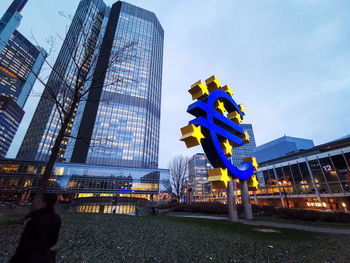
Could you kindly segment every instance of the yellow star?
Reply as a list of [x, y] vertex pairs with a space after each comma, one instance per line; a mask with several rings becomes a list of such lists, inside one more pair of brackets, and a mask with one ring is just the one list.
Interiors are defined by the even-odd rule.
[[233, 148], [228, 139], [227, 139], [221, 143], [221, 146], [224, 152], [227, 157], [232, 156], [232, 150]]
[[221, 90], [225, 91], [226, 92], [232, 97], [233, 95], [233, 93], [230, 87], [226, 85], [222, 87], [221, 86]]
[[208, 176], [208, 181], [212, 183], [212, 188], [214, 189], [218, 189], [227, 188], [227, 184], [230, 180], [230, 178], [228, 175], [228, 169], [216, 168], [214, 169], [208, 169], [209, 177]]
[[259, 187], [259, 183], [256, 177], [256, 175], [252, 175], [248, 180], [247, 178], [248, 182], [247, 180], [248, 186], [248, 190], [251, 191], [257, 191], [259, 189], [258, 185]]
[[224, 114], [224, 113], [226, 110], [224, 106], [224, 103], [218, 100], [217, 102], [216, 100], [214, 107], [219, 113]]
[[249, 158], [244, 158], [243, 157], [242, 162], [246, 162], [251, 161], [255, 172], [256, 170], [257, 172], [258, 164], [256, 161], [256, 158], [254, 157], [247, 157]]
[[212, 76], [205, 81], [207, 86], [208, 86], [209, 93], [210, 93], [217, 89], [220, 89], [220, 86], [218, 78], [217, 80], [214, 74], [213, 76]]
[[201, 139], [205, 138], [203, 134], [201, 132], [201, 126], [199, 126], [197, 127], [192, 124], [191, 124], [181, 128], [182, 137], [179, 139], [182, 141], [184, 141], [187, 147], [188, 148], [199, 145], [201, 140]]
[[244, 134], [240, 135], [240, 138], [243, 139], [243, 144], [248, 144], [250, 141], [250, 137], [247, 131], [248, 130], [244, 130]]
[[240, 124], [242, 120], [241, 115], [237, 112], [239, 111], [235, 111], [230, 113], [227, 115], [227, 119], [228, 118], [237, 124]]
[[244, 116], [245, 114], [245, 109], [243, 105], [241, 104], [237, 105], [239, 106], [241, 111]]
[[208, 91], [207, 86], [203, 84], [201, 80], [200, 80], [195, 83], [191, 85], [191, 87], [188, 91], [192, 96], [192, 98], [193, 100], [198, 99], [202, 99], [208, 96], [209, 95]]

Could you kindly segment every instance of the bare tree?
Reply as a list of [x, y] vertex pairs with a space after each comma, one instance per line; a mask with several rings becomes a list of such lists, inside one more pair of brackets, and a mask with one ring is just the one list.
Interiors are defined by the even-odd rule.
[[162, 183], [164, 187], [165, 191], [166, 192], [170, 194], [171, 194], [173, 193], [172, 188], [171, 182], [170, 179], [166, 179], [162, 180]]
[[184, 192], [188, 178], [188, 158], [180, 155], [171, 160], [168, 166], [168, 168], [170, 171], [170, 185], [172, 190], [179, 200], [180, 200], [181, 196]]
[[[82, 19], [72, 18], [61, 13], [64, 16], [70, 19], [75, 25], [71, 26], [66, 37], [63, 42], [62, 48], [69, 56], [68, 60], [64, 61], [56, 60], [55, 65], [48, 60], [49, 56], [45, 58], [45, 64], [51, 71], [50, 77], [46, 79], [37, 74], [36, 76], [39, 82], [45, 87], [41, 98], [50, 101], [54, 105], [53, 116], [58, 120], [56, 130], [53, 146], [44, 172], [39, 183], [39, 186], [32, 204], [32, 209], [36, 209], [40, 207], [42, 196], [46, 189], [56, 161], [59, 156], [63, 156], [69, 138], [73, 138], [79, 140], [84, 140], [84, 138], [75, 137], [71, 133], [71, 129], [76, 115], [79, 104], [83, 101], [91, 101], [100, 96], [96, 101], [109, 98], [101, 96], [101, 90], [107, 87], [115, 91], [119, 85], [124, 85], [124, 79], [118, 73], [118, 69], [116, 65], [129, 62], [135, 58], [137, 41], [124, 41], [118, 46], [106, 47], [101, 37], [97, 33], [101, 26], [101, 20], [97, 15], [92, 23], [87, 23]], [[54, 42], [51, 37], [47, 42], [49, 46], [49, 55], [54, 49]], [[113, 74], [114, 78], [107, 83], [104, 80], [107, 74]], [[59, 69], [69, 64], [70, 69], [68, 73]], [[101, 63], [98, 59], [101, 55], [109, 59]]]

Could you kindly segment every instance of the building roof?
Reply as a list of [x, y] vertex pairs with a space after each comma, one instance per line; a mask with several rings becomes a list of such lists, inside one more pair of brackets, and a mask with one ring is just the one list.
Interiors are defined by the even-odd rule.
[[282, 161], [286, 161], [296, 159], [301, 157], [305, 157], [316, 154], [344, 148], [350, 146], [350, 138], [348, 135], [346, 138], [333, 141], [313, 147], [313, 148], [305, 150], [301, 150], [297, 152], [291, 153], [284, 156], [273, 159], [263, 162], [259, 163], [259, 165], [263, 165], [270, 164], [278, 163]]
[[256, 149], [257, 151], [265, 149], [276, 145], [280, 143], [287, 142], [293, 141], [291, 142], [300, 141], [305, 141], [312, 142], [313, 145], [313, 140], [301, 138], [293, 137], [284, 135], [284, 136], [281, 137], [266, 143], [256, 147]]

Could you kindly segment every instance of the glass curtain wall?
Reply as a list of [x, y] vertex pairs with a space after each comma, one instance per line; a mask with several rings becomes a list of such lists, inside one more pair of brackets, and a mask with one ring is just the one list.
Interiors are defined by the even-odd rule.
[[[279, 184], [281, 193], [300, 195], [314, 195], [318, 193], [321, 194], [333, 194], [350, 193], [350, 166], [349, 168], [350, 153], [342, 153], [340, 154], [330, 155], [326, 157], [313, 157], [308, 160], [312, 175], [310, 173], [305, 161], [293, 161], [289, 163], [277, 164], [275, 167], [278, 183], [273, 173], [273, 169], [263, 168], [259, 171], [257, 176], [260, 183], [260, 188], [257, 194], [274, 194], [278, 193], [277, 183]], [[314, 182], [317, 188], [317, 192], [316, 190], [311, 176], [313, 176]]]
[[113, 59], [113, 55], [120, 50], [127, 44], [134, 43], [133, 48], [127, 49], [122, 59], [111, 63], [111, 68], [106, 75], [93, 129], [89, 151], [85, 163], [135, 167], [154, 168], [158, 166], [161, 88], [163, 41], [163, 30], [154, 14], [150, 12], [123, 2], [121, 8], [111, 52], [110, 61]]

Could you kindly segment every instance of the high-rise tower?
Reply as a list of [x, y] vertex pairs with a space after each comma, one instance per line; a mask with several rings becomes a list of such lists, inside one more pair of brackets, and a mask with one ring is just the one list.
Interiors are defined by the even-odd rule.
[[245, 124], [241, 123], [240, 126], [245, 130], [247, 130], [249, 136], [250, 142], [240, 147], [237, 147], [232, 150], [232, 157], [230, 157], [231, 163], [235, 165], [235, 166], [239, 168], [241, 164], [243, 158], [245, 158], [254, 157], [254, 153], [256, 146], [255, 138], [253, 130], [252, 124]]
[[3, 16], [0, 21], [0, 156], [5, 156], [15, 135], [20, 122], [24, 114], [23, 108], [26, 101], [34, 84], [36, 77], [40, 70], [47, 55], [45, 50], [35, 46], [16, 30], [22, 17], [20, 13], [27, 0], [14, 0]]
[[28, 0], [14, 0], [2, 17], [0, 21], [0, 54], [8, 41], [16, 29], [19, 25], [22, 18], [21, 12]]
[[[86, 85], [93, 85], [100, 88], [90, 90], [86, 101], [79, 102], [76, 115], [71, 125], [70, 136], [66, 143], [62, 146], [60, 157], [69, 162], [85, 163], [90, 164], [153, 168], [158, 166], [160, 110], [162, 70], [164, 32], [154, 13], [120, 1], [107, 8], [101, 0], [82, 0], [80, 3], [65, 40], [72, 38], [74, 24], [78, 16], [93, 23], [95, 16], [100, 16], [100, 26], [95, 29], [95, 33], [102, 42], [100, 49], [94, 52], [92, 61], [97, 61], [91, 67], [92, 81]], [[44, 96], [40, 101], [17, 157], [21, 159], [47, 160], [58, 128], [60, 124], [55, 117], [53, 102], [45, 101]], [[128, 43], [134, 43], [133, 48], [126, 50], [123, 56], [129, 58], [115, 61], [110, 66], [113, 70], [108, 71], [104, 70], [111, 60], [114, 53]], [[62, 67], [67, 78], [74, 76], [68, 66]], [[67, 56], [63, 46], [57, 60]], [[114, 83], [117, 78], [120, 82]], [[57, 66], [58, 71], [62, 69]]]

